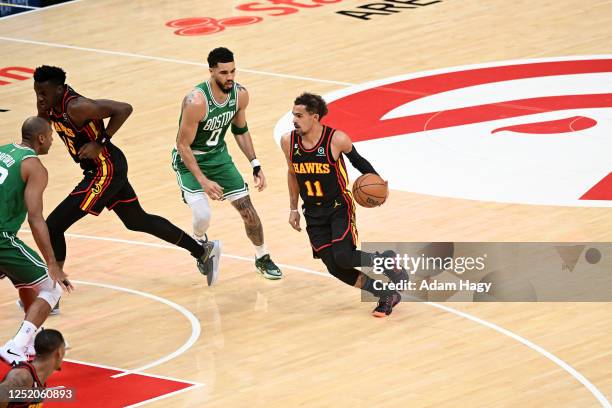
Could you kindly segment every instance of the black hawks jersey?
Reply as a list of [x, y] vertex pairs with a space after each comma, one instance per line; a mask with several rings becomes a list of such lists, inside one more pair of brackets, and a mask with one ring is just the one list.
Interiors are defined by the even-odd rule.
[[306, 206], [329, 204], [341, 195], [352, 200], [352, 196], [347, 188], [348, 184], [348, 177], [342, 154], [339, 156], [338, 160], [334, 160], [331, 149], [331, 142], [335, 129], [323, 125], [321, 137], [316, 145], [310, 149], [305, 149], [302, 144], [301, 138], [294, 130], [291, 134], [291, 143], [290, 160], [299, 185], [300, 196]]
[[87, 159], [79, 159], [78, 152], [83, 145], [96, 140], [97, 136], [104, 130], [104, 125], [103, 120], [99, 119], [90, 120], [80, 127], [75, 125], [68, 115], [67, 110], [68, 103], [72, 100], [81, 96], [75, 91], [70, 86], [66, 85], [61, 105], [61, 111], [57, 112], [53, 109], [49, 110], [48, 114], [54, 128], [66, 146], [69, 153], [75, 162], [79, 163], [83, 170], [92, 170], [107, 166], [106, 162], [112, 160], [112, 151], [116, 149], [109, 143], [103, 148], [98, 158], [93, 160]]
[[[19, 369], [23, 368], [27, 369], [30, 373], [32, 377], [33, 382], [30, 386], [25, 388], [45, 388], [46, 385], [41, 382], [39, 378], [33, 365], [27, 362], [22, 362], [13, 367], [13, 369]], [[44, 405], [42, 400], [33, 400], [26, 402], [10, 402], [6, 408], [40, 408]]]

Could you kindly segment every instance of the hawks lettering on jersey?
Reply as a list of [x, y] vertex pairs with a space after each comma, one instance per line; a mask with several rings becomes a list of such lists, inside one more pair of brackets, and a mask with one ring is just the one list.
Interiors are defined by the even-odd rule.
[[320, 205], [333, 202], [339, 195], [343, 195], [352, 202], [352, 198], [347, 188], [348, 180], [346, 169], [342, 155], [335, 161], [331, 151], [331, 142], [335, 129], [323, 125], [322, 133], [317, 145], [310, 149], [304, 149], [301, 138], [294, 130], [291, 134], [291, 148], [290, 160], [300, 188], [300, 195], [305, 205]]
[[90, 120], [80, 127], [75, 125], [70, 118], [67, 112], [67, 107], [69, 102], [81, 96], [69, 86], [67, 85], [63, 96], [60, 113], [51, 108], [48, 113], [54, 129], [60, 137], [66, 146], [71, 156], [75, 162], [79, 163], [84, 170], [97, 168], [104, 164], [103, 162], [111, 158], [111, 155], [106, 145], [102, 150], [99, 157], [93, 160], [87, 159], [79, 159], [78, 152], [81, 147], [90, 142], [95, 141], [97, 137], [104, 129], [104, 124], [102, 120], [98, 119]]

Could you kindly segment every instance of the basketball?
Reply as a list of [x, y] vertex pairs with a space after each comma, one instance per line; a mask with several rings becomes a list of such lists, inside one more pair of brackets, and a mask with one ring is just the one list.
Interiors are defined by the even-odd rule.
[[376, 174], [370, 173], [359, 176], [355, 181], [352, 188], [354, 199], [360, 206], [368, 208], [376, 207], [381, 205], [386, 201], [389, 192], [387, 182]]

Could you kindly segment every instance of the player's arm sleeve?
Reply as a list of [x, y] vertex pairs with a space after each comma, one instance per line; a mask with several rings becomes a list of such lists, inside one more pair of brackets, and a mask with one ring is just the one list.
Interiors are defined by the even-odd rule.
[[348, 153], [344, 153], [354, 167], [363, 174], [370, 173], [378, 174], [369, 161], [359, 154], [353, 145], [352, 148]]

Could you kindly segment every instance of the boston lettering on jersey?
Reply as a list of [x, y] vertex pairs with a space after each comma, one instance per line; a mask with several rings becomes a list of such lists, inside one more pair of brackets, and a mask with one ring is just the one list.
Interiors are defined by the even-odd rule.
[[[239, 84], [235, 83], [233, 87], [227, 95], [227, 99], [223, 103], [218, 103], [215, 99], [209, 81], [195, 85], [195, 89], [204, 95], [208, 105], [206, 117], [201, 122], [197, 129], [194, 140], [190, 146], [192, 150], [208, 153], [222, 151], [226, 145], [224, 137], [239, 108], [238, 105], [238, 94]], [[182, 118], [182, 111], [179, 120], [179, 125]]]

